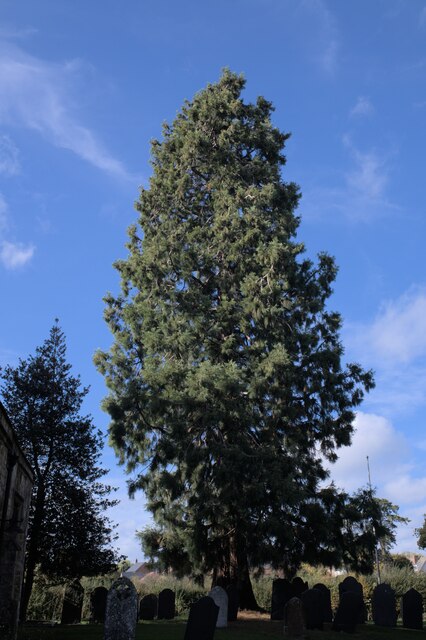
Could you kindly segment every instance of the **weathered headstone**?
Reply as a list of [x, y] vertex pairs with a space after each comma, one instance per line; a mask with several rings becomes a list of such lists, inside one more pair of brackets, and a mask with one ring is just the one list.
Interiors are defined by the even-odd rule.
[[170, 589], [165, 588], [159, 593], [158, 600], [158, 609], [157, 618], [160, 619], [172, 620], [175, 616], [175, 593]]
[[330, 589], [326, 585], [322, 583], [317, 583], [313, 588], [318, 590], [321, 594], [323, 605], [322, 603], [323, 609], [323, 622], [332, 622], [333, 616], [332, 617], [331, 594]]
[[64, 595], [61, 617], [61, 624], [72, 624], [81, 622], [81, 616], [84, 593], [84, 589], [78, 580], [76, 580], [66, 585]]
[[286, 579], [278, 578], [273, 581], [272, 586], [271, 611], [271, 620], [284, 620], [284, 610], [285, 604], [292, 598], [292, 590], [291, 583]]
[[339, 585], [339, 598], [345, 592], [354, 592], [359, 594], [361, 598], [362, 604], [361, 608], [359, 612], [359, 616], [358, 623], [365, 623], [367, 619], [367, 611], [364, 600], [362, 584], [356, 580], [353, 576], [347, 576]]
[[90, 595], [90, 618], [91, 622], [100, 623], [105, 623], [106, 607], [108, 592], [106, 588], [101, 586], [94, 589]]
[[219, 611], [219, 607], [215, 603], [212, 598], [206, 596], [201, 598], [191, 606], [184, 636], [184, 640], [213, 640], [215, 630]]
[[306, 629], [302, 601], [296, 597], [292, 597], [286, 604], [284, 608], [284, 634], [289, 636], [298, 638], [304, 636]]
[[336, 631], [344, 631], [348, 633], [354, 633], [363, 607], [363, 601], [359, 592], [349, 591], [343, 591], [340, 595], [339, 603], [333, 623], [332, 629]]
[[338, 586], [339, 590], [339, 596], [344, 592], [349, 591], [358, 592], [363, 598], [363, 591], [361, 583], [353, 576], [348, 576], [341, 582], [340, 582]]
[[395, 591], [386, 583], [381, 584], [376, 586], [372, 595], [372, 615], [374, 623], [377, 625], [388, 627], [395, 627], [396, 625], [397, 617]]
[[309, 587], [307, 582], [303, 581], [303, 579], [298, 576], [297, 576], [292, 579], [291, 586], [292, 596], [300, 598], [303, 592], [307, 590]]
[[104, 640], [134, 640], [135, 636], [137, 617], [137, 592], [132, 582], [128, 578], [122, 577], [114, 582], [108, 592], [104, 633]]
[[209, 592], [208, 596], [212, 598], [215, 603], [219, 608], [219, 611], [216, 625], [218, 629], [219, 628], [223, 628], [227, 626], [228, 618], [228, 597], [226, 592], [221, 586], [216, 586]]
[[237, 586], [234, 584], [229, 584], [226, 589], [228, 597], [228, 621], [233, 621], [237, 620], [238, 615], [239, 603], [239, 599]]
[[323, 627], [324, 618], [323, 605], [323, 599], [322, 594], [318, 589], [313, 588], [304, 591], [301, 596], [306, 627], [309, 630], [317, 629], [322, 631]]
[[418, 591], [412, 588], [401, 597], [401, 604], [403, 627], [413, 629], [423, 629], [423, 601], [422, 596]]
[[157, 616], [158, 608], [158, 597], [154, 594], [148, 594], [141, 599], [139, 607], [139, 618], [142, 620], [153, 620]]

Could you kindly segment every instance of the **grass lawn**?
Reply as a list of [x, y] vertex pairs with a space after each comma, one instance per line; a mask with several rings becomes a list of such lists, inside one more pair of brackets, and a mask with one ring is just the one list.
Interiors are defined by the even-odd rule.
[[[215, 633], [214, 640], [261, 640], [265, 638], [283, 638], [283, 623], [279, 621], [271, 621], [267, 615], [247, 613], [243, 612], [240, 618], [235, 622], [229, 623], [228, 629], [218, 629]], [[96, 625], [82, 624], [68, 626], [21, 628], [18, 634], [18, 640], [103, 640], [103, 625]], [[137, 626], [136, 640], [183, 640], [186, 622], [182, 620], [167, 621], [139, 622]], [[352, 636], [356, 640], [400, 640], [422, 640], [426, 638], [426, 631], [417, 631], [400, 628], [392, 629], [374, 626], [373, 624], [366, 624], [358, 627], [357, 633]], [[336, 640], [351, 637], [350, 635], [328, 631], [309, 631], [306, 635], [307, 640]]]

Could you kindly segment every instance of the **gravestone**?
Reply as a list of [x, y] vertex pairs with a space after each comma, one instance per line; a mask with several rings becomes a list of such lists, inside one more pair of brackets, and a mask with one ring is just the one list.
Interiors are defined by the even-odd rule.
[[353, 576], [347, 576], [339, 585], [339, 599], [343, 593], [348, 591], [357, 593], [360, 595], [362, 603], [361, 610], [360, 608], [358, 623], [362, 624], [366, 622], [367, 618], [367, 611], [366, 606], [364, 602], [363, 589], [362, 584], [356, 580]]
[[271, 620], [284, 620], [284, 610], [285, 604], [292, 598], [292, 587], [290, 582], [286, 579], [277, 578], [273, 581], [272, 586], [271, 611]]
[[343, 591], [340, 596], [338, 608], [333, 622], [332, 629], [335, 631], [343, 631], [349, 633], [354, 633], [363, 607], [363, 601], [359, 592], [349, 591]]
[[294, 638], [303, 637], [306, 630], [302, 601], [296, 597], [292, 597], [286, 604], [284, 608], [284, 634]]
[[227, 627], [228, 617], [228, 597], [226, 592], [221, 586], [216, 586], [209, 592], [208, 596], [213, 599], [215, 603], [219, 608], [218, 616], [216, 624], [217, 628], [222, 628]]
[[201, 598], [196, 602], [191, 605], [185, 632], [184, 640], [213, 640], [215, 630], [219, 611], [219, 607], [215, 603], [212, 598], [206, 596]]
[[160, 619], [172, 620], [175, 616], [175, 593], [170, 589], [165, 588], [159, 593], [158, 600], [158, 609], [157, 618]]
[[106, 611], [104, 634], [104, 640], [134, 640], [135, 636], [137, 617], [137, 592], [132, 582], [127, 578], [121, 577], [113, 583], [108, 593]]
[[90, 618], [91, 622], [98, 623], [105, 623], [106, 606], [108, 591], [106, 588], [101, 586], [94, 589], [90, 595]]
[[308, 630], [312, 630], [316, 629], [321, 630], [323, 629], [324, 614], [323, 609], [323, 599], [321, 591], [314, 588], [306, 590], [302, 593], [301, 598], [306, 627]]
[[291, 585], [292, 597], [296, 597], [300, 598], [303, 592], [307, 590], [309, 588], [308, 583], [304, 581], [298, 576], [297, 576], [292, 579]]
[[228, 597], [228, 621], [233, 621], [237, 620], [238, 615], [239, 603], [239, 599], [237, 586], [234, 584], [229, 584], [226, 589]]
[[320, 591], [323, 603], [323, 622], [332, 622], [333, 616], [332, 617], [331, 594], [330, 589], [326, 585], [322, 583], [317, 583], [313, 588]]
[[139, 607], [139, 619], [144, 620], [153, 620], [157, 616], [158, 608], [158, 600], [156, 594], [148, 594], [141, 599]]
[[78, 580], [76, 580], [65, 586], [61, 617], [61, 624], [73, 624], [81, 622], [81, 616], [84, 593], [84, 589]]
[[387, 584], [383, 583], [376, 586], [372, 595], [372, 615], [374, 623], [377, 625], [388, 627], [396, 627], [397, 618], [395, 591]]
[[413, 629], [423, 629], [423, 601], [422, 596], [418, 591], [412, 588], [401, 597], [401, 604], [403, 627]]

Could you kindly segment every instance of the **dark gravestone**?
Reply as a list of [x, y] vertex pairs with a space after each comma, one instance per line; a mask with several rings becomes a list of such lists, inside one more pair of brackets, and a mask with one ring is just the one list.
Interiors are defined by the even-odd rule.
[[292, 597], [296, 597], [300, 598], [303, 592], [307, 590], [309, 587], [307, 582], [303, 581], [300, 577], [297, 576], [292, 579], [291, 585]]
[[139, 618], [142, 620], [153, 620], [157, 616], [158, 606], [158, 600], [156, 595], [152, 594], [148, 594], [141, 599], [139, 607]]
[[158, 611], [157, 618], [161, 619], [172, 620], [175, 616], [175, 593], [170, 589], [164, 589], [159, 593], [158, 600]]
[[104, 640], [134, 640], [137, 620], [137, 592], [132, 582], [127, 578], [121, 577], [113, 583], [108, 593], [104, 632]]
[[354, 592], [359, 594], [362, 602], [362, 606], [360, 610], [359, 615], [358, 623], [365, 623], [367, 619], [367, 610], [364, 601], [362, 584], [356, 580], [353, 576], [347, 576], [339, 585], [339, 599], [343, 593], [348, 592]]
[[284, 634], [290, 637], [300, 637], [304, 636], [306, 629], [302, 601], [296, 597], [292, 597], [286, 604], [284, 608]]
[[363, 602], [359, 592], [349, 591], [343, 591], [340, 595], [339, 603], [333, 623], [332, 628], [335, 631], [343, 631], [349, 633], [354, 633], [363, 607]]
[[271, 620], [284, 620], [284, 605], [292, 598], [292, 584], [286, 579], [277, 578], [273, 581], [272, 586], [271, 613]]
[[237, 586], [234, 584], [229, 584], [226, 589], [228, 597], [228, 621], [233, 621], [237, 620], [239, 604], [239, 599]]
[[64, 596], [61, 617], [61, 624], [72, 624], [81, 622], [81, 616], [84, 594], [84, 590], [79, 581], [75, 581], [65, 586]]
[[184, 640], [213, 640], [215, 630], [219, 611], [219, 607], [214, 602], [212, 598], [205, 596], [200, 599], [191, 606], [184, 636]]
[[422, 595], [415, 589], [411, 588], [401, 597], [401, 604], [403, 627], [420, 630], [423, 629], [423, 602]]
[[387, 584], [383, 583], [376, 586], [372, 595], [372, 614], [373, 620], [376, 625], [388, 627], [396, 627], [397, 618], [395, 591]]
[[324, 618], [323, 603], [322, 593], [318, 589], [313, 588], [304, 591], [301, 596], [306, 627], [309, 630], [317, 629], [322, 631]]
[[108, 591], [105, 587], [96, 587], [90, 595], [90, 618], [91, 622], [100, 623], [105, 623], [106, 606]]
[[317, 583], [313, 588], [318, 590], [321, 594], [322, 599], [323, 615], [323, 622], [332, 622], [333, 616], [332, 617], [331, 594], [330, 589], [325, 585], [321, 583]]

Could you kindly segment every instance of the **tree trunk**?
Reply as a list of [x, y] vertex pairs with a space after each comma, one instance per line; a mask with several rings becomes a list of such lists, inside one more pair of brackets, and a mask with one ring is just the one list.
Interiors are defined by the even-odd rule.
[[221, 586], [225, 587], [229, 584], [234, 584], [237, 586], [239, 601], [239, 608], [256, 611], [262, 610], [257, 603], [253, 590], [250, 576], [248, 559], [244, 540], [236, 533], [230, 537], [229, 548], [229, 555], [224, 564], [223, 569], [217, 569], [213, 570], [212, 586]]
[[45, 498], [45, 490], [44, 485], [40, 483], [37, 490], [34, 511], [34, 515], [28, 542], [25, 567], [25, 576], [22, 591], [20, 609], [20, 621], [22, 622], [26, 620], [28, 606], [33, 586], [35, 571], [38, 555], [40, 534], [43, 517]]
[[249, 570], [249, 566], [247, 554], [245, 546], [245, 540], [236, 534], [231, 537], [230, 552], [230, 575], [231, 581], [237, 585], [240, 609], [256, 610], [260, 610], [253, 591]]

